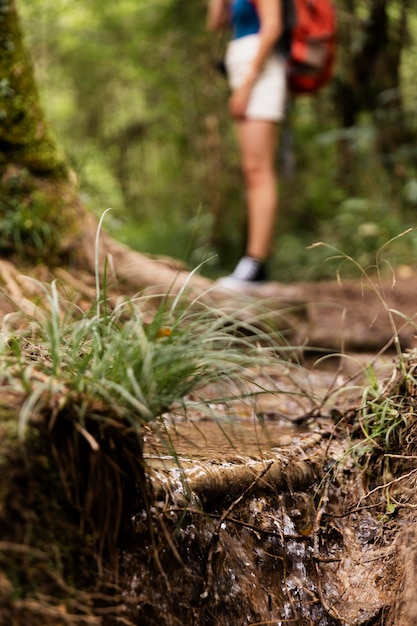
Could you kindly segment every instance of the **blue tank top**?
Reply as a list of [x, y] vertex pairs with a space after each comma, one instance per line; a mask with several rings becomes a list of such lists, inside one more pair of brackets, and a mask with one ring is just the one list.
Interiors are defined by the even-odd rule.
[[233, 33], [233, 38], [235, 39], [249, 35], [258, 33], [260, 28], [260, 23], [258, 15], [254, 6], [249, 0], [233, 0], [231, 4], [231, 18]]

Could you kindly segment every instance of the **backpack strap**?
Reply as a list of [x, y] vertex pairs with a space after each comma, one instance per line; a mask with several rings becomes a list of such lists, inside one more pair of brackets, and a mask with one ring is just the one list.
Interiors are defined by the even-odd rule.
[[277, 49], [285, 58], [289, 58], [291, 47], [292, 31], [296, 23], [296, 12], [294, 0], [281, 0], [282, 10], [282, 24], [283, 26], [282, 33], [277, 43]]

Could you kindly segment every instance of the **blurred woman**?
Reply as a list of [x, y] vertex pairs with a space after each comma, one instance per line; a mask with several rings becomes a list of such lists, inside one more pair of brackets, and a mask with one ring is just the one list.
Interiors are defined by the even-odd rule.
[[286, 79], [284, 59], [278, 51], [277, 43], [282, 33], [282, 0], [210, 0], [207, 22], [208, 29], [212, 31], [231, 25], [232, 38], [228, 46], [225, 58], [225, 67], [232, 92], [229, 102], [229, 109], [235, 123], [245, 184], [248, 216], [248, 226], [246, 252], [231, 275], [220, 280], [222, 285], [238, 288], [243, 285], [255, 285], [267, 280], [266, 261], [270, 252], [278, 203], [278, 182], [275, 170], [275, 157], [278, 139], [279, 122], [284, 118], [286, 95]]

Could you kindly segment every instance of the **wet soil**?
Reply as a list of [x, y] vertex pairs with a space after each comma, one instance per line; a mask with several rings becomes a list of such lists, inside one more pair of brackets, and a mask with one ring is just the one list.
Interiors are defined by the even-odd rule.
[[[386, 490], [375, 488], [371, 478], [355, 468], [329, 418], [323, 423], [287, 426], [272, 424], [267, 438], [260, 438], [258, 428], [245, 424], [245, 445], [231, 446], [225, 433], [214, 423], [176, 428], [180, 455], [175, 460], [165, 452], [158, 456], [154, 445], [145, 453], [155, 496], [154, 506], [148, 514], [140, 513], [136, 516], [133, 544], [125, 554], [125, 572], [131, 597], [137, 601], [132, 617], [134, 624], [170, 624], [249, 626], [258, 624], [339, 625], [401, 624], [396, 621], [390, 621], [403, 571], [399, 551], [402, 544], [401, 527], [410, 523], [407, 508], [388, 512]], [[153, 548], [148, 539], [149, 521], [153, 529], [154, 541]], [[201, 438], [207, 446], [192, 445]], [[166, 531], [172, 539], [166, 542]], [[402, 498], [400, 488], [396, 497]]]
[[[130, 597], [139, 598], [149, 579], [154, 580], [152, 590], [134, 607], [133, 623], [243, 626], [296, 624], [306, 626], [413, 624], [408, 619], [398, 617], [397, 605], [404, 574], [404, 560], [401, 556], [405, 530], [414, 524], [414, 496], [410, 497], [408, 481], [416, 472], [412, 454], [405, 466], [391, 467], [391, 475], [355, 463], [349, 452], [353, 427], [352, 421], [337, 421], [360, 403], [359, 389], [364, 377], [363, 369], [342, 368], [338, 362], [334, 368], [297, 370], [300, 377], [312, 383], [313, 395], [297, 398], [300, 381], [284, 368], [275, 371], [276, 394], [266, 395], [253, 404], [238, 405], [233, 413], [218, 411], [214, 420], [197, 415], [167, 417], [166, 428], [176, 456], [170, 454], [166, 436], [161, 439], [151, 432], [146, 435], [144, 453], [155, 498], [153, 511], [135, 517], [134, 549], [124, 556]], [[393, 359], [388, 355], [374, 364], [380, 376], [392, 375]], [[155, 542], [152, 550], [145, 536], [151, 520]], [[357, 377], [360, 384], [343, 393]], [[173, 543], [164, 540], [167, 529]]]

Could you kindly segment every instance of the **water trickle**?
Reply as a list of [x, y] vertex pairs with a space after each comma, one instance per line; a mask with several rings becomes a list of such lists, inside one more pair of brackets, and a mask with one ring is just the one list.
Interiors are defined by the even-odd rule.
[[[146, 515], [141, 511], [134, 518], [134, 535], [123, 558], [124, 574], [128, 580], [126, 597], [131, 623], [150, 626], [257, 626], [269, 624], [273, 626], [329, 626], [369, 624], [387, 602], [384, 594], [378, 595], [377, 578], [383, 579], [383, 562], [375, 560], [372, 570], [366, 565], [367, 559], [378, 559], [373, 543], [379, 537], [378, 525], [369, 513], [357, 513], [349, 546], [342, 526], [328, 516], [326, 501], [331, 499], [334, 512], [339, 508], [342, 492], [335, 480], [329, 497], [324, 479], [329, 463], [343, 454], [336, 441], [330, 446], [326, 428], [317, 429], [313, 423], [300, 427], [276, 420], [261, 426], [256, 420], [242, 419], [238, 422], [223, 421], [220, 428], [213, 420], [167, 424], [170, 444], [175, 449], [176, 459], [167, 452], [166, 441], [151, 433], [146, 436], [145, 450], [155, 502]], [[367, 585], [361, 585], [367, 568]]]
[[[128, 569], [131, 573], [130, 596], [140, 599], [136, 607], [138, 624], [180, 624], [239, 626], [249, 626], [262, 623], [332, 626], [336, 623], [325, 611], [319, 601], [311, 540], [297, 535], [297, 530], [288, 513], [288, 497], [281, 494], [260, 496], [236, 506], [226, 520], [219, 522], [224, 509], [214, 506], [210, 512], [189, 510], [184, 514], [177, 510], [175, 524], [171, 515], [167, 516], [167, 502], [159, 506], [159, 518], [175, 538], [176, 547], [182, 560], [181, 565], [162, 539], [157, 515], [153, 520], [157, 543], [155, 547], [160, 565], [167, 579], [162, 576], [150, 547], [144, 550], [144, 528], [142, 524], [138, 524], [133, 550], [130, 555]], [[291, 508], [297, 505], [297, 494], [290, 501]], [[299, 506], [304, 506], [304, 497]]]

